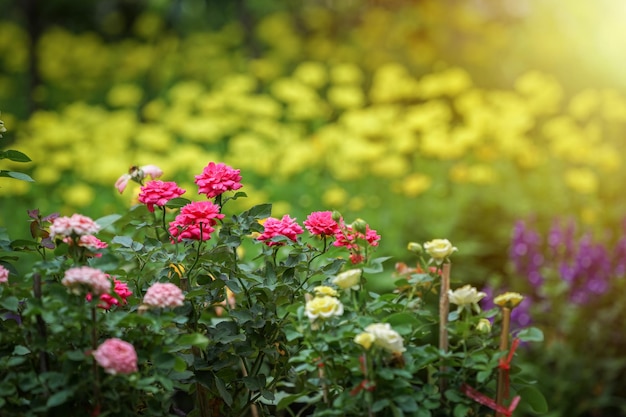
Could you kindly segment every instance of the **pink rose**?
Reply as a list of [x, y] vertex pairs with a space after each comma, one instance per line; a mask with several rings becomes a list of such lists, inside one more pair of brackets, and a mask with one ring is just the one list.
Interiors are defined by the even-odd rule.
[[200, 175], [195, 176], [195, 183], [198, 185], [200, 194], [206, 194], [208, 198], [213, 198], [227, 191], [240, 189], [242, 187], [241, 180], [240, 170], [231, 167], [223, 163], [214, 164], [214, 162], [210, 162], [204, 169]]
[[182, 306], [184, 301], [184, 296], [180, 288], [171, 283], [156, 283], [149, 287], [144, 296], [143, 303], [149, 307], [158, 308], [175, 307]]
[[[113, 290], [122, 301], [125, 305], [127, 302], [127, 298], [132, 295], [132, 291], [128, 288], [127, 284], [113, 277], [113, 282], [114, 286]], [[100, 294], [100, 299], [101, 303], [97, 307], [107, 310], [110, 310], [114, 305], [116, 306], [120, 304], [120, 300], [116, 297], [108, 293]], [[91, 293], [86, 295], [87, 301], [91, 301], [92, 297]]]
[[257, 239], [264, 242], [269, 246], [284, 245], [284, 242], [276, 242], [270, 240], [277, 236], [284, 236], [295, 242], [298, 235], [303, 233], [303, 229], [288, 215], [284, 215], [281, 220], [273, 218], [268, 218], [264, 224], [264, 231]]
[[307, 230], [313, 235], [328, 236], [333, 236], [340, 231], [339, 225], [336, 221], [332, 219], [332, 211], [320, 211], [318, 212], [312, 212], [303, 223]]
[[117, 338], [111, 338], [104, 341], [92, 354], [96, 362], [108, 373], [113, 375], [120, 374], [129, 374], [138, 370], [137, 365], [137, 355], [133, 345]]
[[54, 219], [50, 227], [50, 236], [53, 240], [57, 236], [71, 237], [96, 234], [100, 230], [100, 226], [89, 217], [78, 214], [74, 214], [70, 217], [58, 217]]
[[0, 283], [8, 283], [9, 271], [8, 269], [1, 265], [0, 266]]
[[68, 269], [65, 273], [62, 283], [65, 286], [72, 292], [76, 294], [79, 294], [87, 292], [98, 296], [109, 292], [111, 288], [111, 283], [107, 274], [97, 269], [85, 266], [81, 267], [76, 267]]
[[192, 202], [183, 207], [173, 222], [170, 222], [169, 229], [170, 235], [180, 243], [183, 239], [200, 240], [206, 240], [210, 239], [210, 235], [214, 230], [213, 226], [215, 226], [218, 220], [224, 218], [224, 214], [219, 213], [220, 207], [212, 202], [206, 201], [200, 202]]
[[146, 204], [149, 211], [154, 213], [154, 205], [163, 206], [172, 199], [179, 197], [185, 193], [186, 191], [178, 186], [175, 182], [165, 182], [158, 180], [152, 180], [142, 187], [138, 199], [139, 202]]

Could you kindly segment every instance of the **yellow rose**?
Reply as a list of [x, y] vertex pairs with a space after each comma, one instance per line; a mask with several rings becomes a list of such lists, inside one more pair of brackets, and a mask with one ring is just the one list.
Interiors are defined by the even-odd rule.
[[343, 314], [344, 308], [342, 303], [335, 297], [327, 295], [320, 296], [317, 296], [306, 303], [305, 309], [305, 313], [309, 319], [313, 321], [318, 318], [325, 319], [335, 316], [339, 316]]
[[364, 349], [369, 350], [375, 340], [375, 336], [371, 333], [367, 332], [364, 332], [359, 334], [354, 338], [354, 342], [362, 346]]
[[498, 296], [494, 298], [494, 303], [499, 306], [508, 308], [512, 309], [517, 306], [522, 302], [524, 298], [521, 294], [514, 292], [508, 292]]
[[332, 283], [343, 289], [358, 289], [359, 284], [362, 273], [362, 269], [353, 269], [346, 271], [339, 274], [332, 280]]
[[435, 239], [428, 242], [424, 243], [424, 250], [434, 259], [436, 263], [441, 264], [448, 257], [458, 249], [452, 245], [449, 240], [445, 239]]
[[403, 345], [403, 339], [396, 331], [392, 329], [389, 323], [378, 323], [369, 325], [365, 329], [366, 332], [372, 334], [374, 337], [374, 344], [392, 353], [400, 353], [406, 350]]
[[314, 289], [315, 294], [319, 296], [327, 295], [330, 296], [337, 297], [338, 295], [337, 291], [331, 287], [327, 286], [316, 286]]

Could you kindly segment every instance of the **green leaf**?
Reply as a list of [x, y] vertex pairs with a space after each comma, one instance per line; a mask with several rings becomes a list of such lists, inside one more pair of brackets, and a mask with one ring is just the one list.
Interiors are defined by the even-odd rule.
[[454, 409], [453, 414], [454, 412], [454, 417], [463, 417], [467, 416], [471, 408], [470, 406], [463, 404], [457, 404]]
[[518, 391], [518, 395], [522, 396], [522, 401], [530, 405], [533, 411], [540, 414], [546, 413], [548, 410], [548, 405], [546, 400], [542, 393], [536, 388], [531, 386], [527, 386]]
[[65, 389], [67, 390], [60, 391], [54, 394], [49, 397], [47, 403], [46, 402], [47, 407], [54, 407], [60, 405], [64, 403], [70, 398], [73, 393], [73, 391], [69, 389]]
[[185, 198], [180, 197], [169, 200], [166, 204], [165, 207], [170, 208], [180, 208], [185, 206], [189, 204], [191, 201]]
[[543, 333], [539, 328], [533, 327], [529, 327], [518, 332], [517, 336], [521, 341], [528, 342], [541, 342], [545, 339]]
[[20, 345], [16, 345], [18, 346], [15, 346], [12, 354], [14, 355], [18, 355], [20, 356], [25, 355], [31, 352], [27, 347]]
[[105, 216], [100, 218], [94, 221], [102, 228], [100, 229], [104, 229], [107, 227], [111, 225], [121, 218], [122, 216], [118, 214], [110, 214], [112, 215]]
[[9, 159], [16, 162], [30, 162], [31, 160], [27, 155], [19, 151], [15, 150], [9, 150], [5, 151], [5, 156]]
[[256, 219], [263, 219], [269, 217], [271, 214], [272, 204], [261, 204], [255, 206], [251, 208], [248, 212], [249, 215]]
[[192, 333], [190, 334], [185, 334], [178, 338], [176, 343], [180, 345], [187, 346], [195, 346], [201, 349], [208, 347], [209, 339], [205, 336], [199, 333]]
[[384, 321], [390, 324], [392, 328], [401, 334], [409, 334], [413, 328], [420, 326], [420, 322], [413, 313], [403, 312], [398, 312], [390, 315], [386, 317]]
[[0, 301], [0, 305], [8, 310], [12, 312], [17, 312], [18, 310], [19, 305], [19, 301], [16, 297], [12, 296], [10, 296]]
[[33, 179], [28, 175], [24, 173], [12, 171], [2, 170], [0, 172], [0, 177], [8, 177], [12, 178], [29, 182], [34, 182], [34, 179]]
[[226, 388], [223, 381], [218, 377], [216, 377], [215, 380], [216, 386], [225, 403], [229, 406], [231, 406], [233, 401], [232, 397], [230, 393]]
[[258, 391], [265, 387], [266, 382], [266, 378], [265, 375], [259, 375], [255, 376], [248, 376], [243, 378], [243, 381], [246, 387], [247, 388], [251, 391]]

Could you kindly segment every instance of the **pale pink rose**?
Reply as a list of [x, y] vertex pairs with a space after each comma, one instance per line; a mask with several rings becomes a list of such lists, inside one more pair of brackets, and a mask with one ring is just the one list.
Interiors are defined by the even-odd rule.
[[129, 374], [138, 371], [137, 364], [137, 355], [133, 345], [117, 338], [111, 338], [104, 341], [92, 354], [96, 362], [108, 373], [113, 375], [120, 374]]
[[340, 231], [339, 225], [332, 217], [332, 211], [320, 211], [318, 212], [312, 212], [303, 223], [307, 230], [313, 235], [328, 236], [333, 236]]
[[74, 214], [70, 217], [65, 216], [63, 217], [58, 217], [54, 219], [50, 227], [50, 236], [53, 240], [56, 236], [71, 237], [96, 234], [100, 230], [100, 226], [89, 217], [78, 214]]
[[9, 271], [8, 269], [1, 265], [0, 266], [0, 283], [8, 283]]
[[158, 167], [154, 165], [146, 165], [141, 167], [135, 166], [130, 167], [129, 172], [119, 177], [115, 184], [115, 188], [121, 193], [125, 190], [129, 181], [132, 180], [140, 184], [143, 184], [143, 180], [147, 177], [150, 177], [151, 179], [155, 179], [163, 175], [163, 171]]
[[107, 274], [97, 269], [85, 266], [81, 267], [76, 267], [68, 269], [65, 273], [62, 283], [65, 286], [72, 292], [76, 294], [87, 293], [91, 293], [98, 296], [109, 292], [111, 288], [111, 283]]
[[139, 202], [146, 204], [149, 211], [154, 213], [154, 205], [163, 207], [167, 202], [184, 194], [186, 191], [178, 186], [175, 182], [166, 182], [158, 180], [152, 180], [142, 187], [138, 199]]
[[211, 234], [214, 230], [213, 226], [217, 225], [217, 220], [224, 218], [224, 214], [219, 213], [221, 207], [211, 202], [205, 200], [200, 202], [192, 202], [183, 207], [173, 222], [169, 223], [169, 231], [171, 235], [176, 241], [180, 242], [184, 239], [197, 240], [207, 240], [211, 238]]
[[[79, 238], [77, 245], [81, 247], [85, 247], [91, 251], [98, 251], [96, 250], [107, 248], [108, 244], [102, 241], [96, 237], [92, 235], [84, 235]], [[64, 237], [63, 242], [69, 245], [74, 245], [74, 240], [70, 237]], [[101, 252], [96, 254], [90, 255], [96, 257], [100, 257], [102, 256]]]
[[203, 170], [203, 172], [199, 175], [195, 176], [195, 181], [199, 188], [199, 194], [206, 194], [208, 198], [213, 198], [227, 191], [240, 189], [242, 187], [241, 180], [240, 170], [231, 167], [223, 163], [214, 164], [214, 162], [210, 162]]
[[284, 242], [275, 242], [270, 240], [277, 236], [284, 236], [293, 241], [296, 241], [298, 235], [303, 233], [303, 230], [295, 220], [288, 215], [284, 215], [281, 220], [274, 218], [268, 218], [264, 224], [264, 231], [257, 239], [264, 242], [269, 246], [284, 245]]
[[158, 308], [175, 307], [182, 306], [184, 301], [184, 296], [180, 288], [174, 284], [170, 283], [156, 283], [149, 287], [144, 296], [143, 303], [149, 307]]

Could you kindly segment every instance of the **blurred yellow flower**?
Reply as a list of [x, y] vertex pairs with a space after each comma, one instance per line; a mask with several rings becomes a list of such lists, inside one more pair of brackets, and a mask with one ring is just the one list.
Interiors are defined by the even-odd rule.
[[431, 177], [427, 175], [419, 173], [412, 173], [405, 178], [401, 183], [401, 189], [404, 194], [409, 197], [416, 197], [426, 191], [431, 187], [432, 181]]
[[592, 170], [584, 168], [576, 169], [572, 168], [565, 172], [565, 181], [568, 187], [581, 194], [587, 194], [585, 195], [593, 194], [597, 192], [599, 182], [596, 174]]
[[92, 204], [95, 198], [95, 192], [92, 187], [86, 184], [83, 183], [79, 184], [74, 184], [65, 189], [62, 193], [64, 203], [74, 208], [82, 208]]
[[348, 192], [344, 189], [338, 186], [332, 186], [325, 190], [322, 196], [322, 200], [324, 205], [332, 208], [338, 208], [343, 206], [347, 201], [349, 196]]
[[107, 95], [107, 102], [114, 107], [136, 107], [140, 102], [143, 95], [143, 90], [135, 84], [117, 84], [110, 89]]

